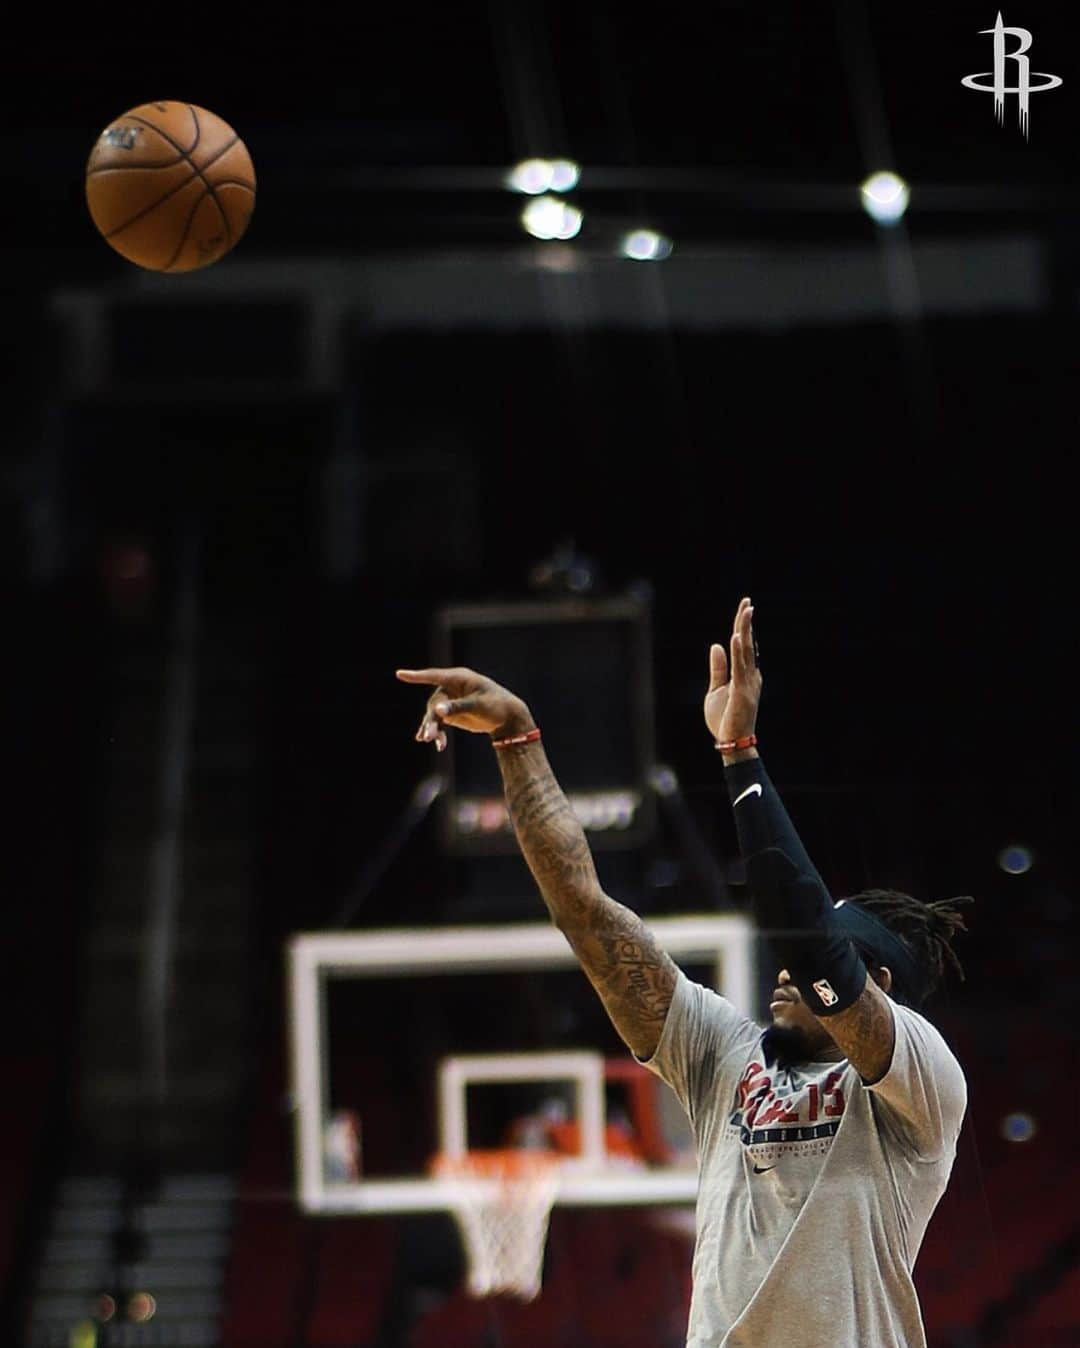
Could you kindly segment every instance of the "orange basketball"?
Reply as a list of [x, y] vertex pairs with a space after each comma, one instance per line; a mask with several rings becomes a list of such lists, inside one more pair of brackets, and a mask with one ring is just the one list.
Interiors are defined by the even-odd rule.
[[112, 248], [139, 267], [162, 272], [185, 272], [211, 265], [229, 252], [244, 235], [255, 205], [255, 175], [249, 152], [232, 127], [208, 110], [182, 102], [157, 102], [138, 105], [110, 123], [100, 135], [90, 155], [86, 172], [86, 200], [95, 226]]

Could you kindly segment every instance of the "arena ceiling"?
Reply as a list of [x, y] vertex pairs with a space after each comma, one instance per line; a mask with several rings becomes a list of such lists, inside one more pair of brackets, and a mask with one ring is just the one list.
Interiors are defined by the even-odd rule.
[[863, 239], [873, 229], [859, 209], [856, 186], [872, 169], [893, 168], [912, 183], [911, 228], [929, 233], [1068, 228], [1076, 212], [1080, 50], [1069, 6], [1027, 0], [1003, 19], [1032, 31], [1031, 69], [1061, 75], [1062, 88], [1032, 99], [1029, 139], [1024, 140], [1010, 105], [1003, 127], [995, 123], [991, 96], [963, 88], [961, 77], [990, 69], [995, 2], [883, 6], [857, 0], [819, 4], [717, 3], [667, 6], [555, 3], [294, 7], [279, 12], [110, 8], [63, 20], [24, 14], [22, 35], [1, 56], [6, 112], [1, 137], [8, 191], [23, 206], [5, 214], [6, 242], [63, 270], [112, 265], [84, 214], [81, 173], [93, 138], [110, 119], [141, 101], [176, 98], [206, 106], [233, 123], [250, 147], [259, 177], [259, 206], [244, 250], [268, 253], [515, 247], [521, 244], [520, 203], [503, 185], [507, 166], [532, 155], [567, 156], [583, 167], [574, 198], [587, 215], [579, 246], [607, 236], [593, 224], [646, 223], [671, 235], [677, 247], [700, 249], [741, 241]]

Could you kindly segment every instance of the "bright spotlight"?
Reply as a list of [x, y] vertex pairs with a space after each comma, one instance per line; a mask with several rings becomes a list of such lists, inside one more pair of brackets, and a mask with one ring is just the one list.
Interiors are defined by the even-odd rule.
[[1001, 1129], [1003, 1137], [1007, 1140], [1016, 1143], [1028, 1142], [1035, 1134], [1037, 1130], [1037, 1123], [1033, 1117], [1023, 1112], [1014, 1112], [1006, 1116], [1002, 1121]]
[[636, 260], [662, 260], [671, 254], [673, 246], [671, 240], [651, 230], [641, 229], [630, 232], [623, 237], [620, 248], [623, 256]]
[[537, 195], [547, 191], [552, 187], [553, 167], [552, 162], [545, 159], [535, 158], [520, 162], [510, 171], [505, 180], [506, 185], [512, 190], [531, 195]]
[[129, 1319], [135, 1323], [146, 1323], [153, 1318], [157, 1308], [156, 1300], [151, 1293], [144, 1292], [136, 1292], [129, 1299], [127, 1310]]
[[578, 183], [580, 176], [580, 166], [572, 161], [564, 159], [557, 159], [550, 162], [551, 177], [550, 185], [552, 190], [558, 192], [565, 192], [572, 189]]
[[860, 190], [864, 209], [877, 223], [887, 225], [896, 223], [905, 213], [910, 199], [910, 192], [905, 180], [890, 172], [878, 172], [867, 178], [862, 184]]
[[566, 159], [556, 159], [532, 158], [519, 163], [505, 176], [504, 184], [512, 190], [534, 196], [550, 191], [565, 192], [572, 189], [581, 177], [579, 164]]
[[1021, 875], [1030, 870], [1033, 863], [1033, 858], [1029, 849], [1021, 845], [1010, 845], [1001, 850], [998, 856], [998, 864], [1002, 870], [1011, 875]]
[[581, 229], [583, 216], [580, 210], [559, 198], [545, 195], [529, 202], [522, 212], [521, 219], [525, 229], [534, 237], [545, 240], [565, 240], [575, 237]]

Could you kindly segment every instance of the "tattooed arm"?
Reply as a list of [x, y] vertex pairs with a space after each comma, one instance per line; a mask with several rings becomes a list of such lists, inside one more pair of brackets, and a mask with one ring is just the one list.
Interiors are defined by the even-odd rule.
[[888, 996], [868, 972], [863, 990], [855, 1002], [839, 1013], [817, 1018], [867, 1085], [880, 1080], [888, 1070], [893, 1057], [895, 1041], [895, 1026], [893, 1010]]
[[637, 915], [602, 892], [584, 832], [554, 776], [539, 742], [497, 751], [511, 820], [522, 852], [555, 924], [562, 930], [623, 1040], [639, 1058], [648, 1058], [655, 1052], [676, 984], [677, 968]]
[[[677, 981], [677, 968], [637, 915], [602, 892], [584, 832], [553, 774], [540, 741], [535, 741], [494, 750], [501, 771], [509, 813], [520, 847], [553, 921], [566, 937], [624, 1042], [641, 1059], [655, 1053]], [[445, 724], [502, 739], [526, 733], [535, 727], [527, 705], [505, 689], [468, 669], [398, 670], [402, 682], [436, 684], [416, 738], [445, 747]]]

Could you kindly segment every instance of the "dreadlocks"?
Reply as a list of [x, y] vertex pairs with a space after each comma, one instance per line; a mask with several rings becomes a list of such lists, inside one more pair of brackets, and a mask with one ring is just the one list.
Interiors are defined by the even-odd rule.
[[868, 889], [851, 896], [848, 902], [861, 906], [876, 917], [905, 942], [925, 972], [927, 995], [935, 989], [948, 968], [964, 979], [963, 969], [951, 943], [956, 932], [968, 930], [959, 906], [974, 902], [973, 896], [959, 896], [953, 899], [924, 902], [905, 893], [889, 889]]

